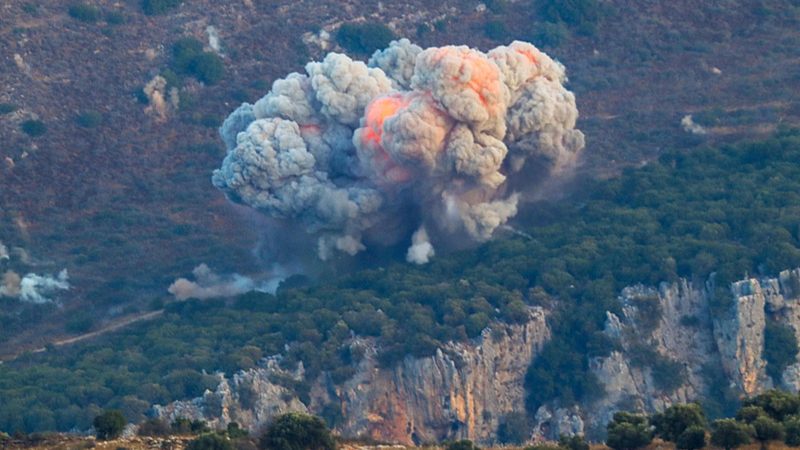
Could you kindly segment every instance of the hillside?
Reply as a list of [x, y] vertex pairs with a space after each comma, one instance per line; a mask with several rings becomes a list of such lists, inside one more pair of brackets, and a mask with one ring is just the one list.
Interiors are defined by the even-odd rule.
[[[243, 100], [253, 101], [265, 93], [272, 81], [325, 52], [306, 33], [331, 30], [343, 22], [365, 19], [391, 24], [399, 36], [407, 36], [424, 46], [458, 43], [485, 49], [498, 43], [486, 35], [487, 24], [496, 24], [492, 37], [506, 41], [517, 38], [536, 41], [568, 67], [581, 115], [579, 126], [590, 139], [583, 166], [588, 173], [615, 173], [620, 167], [652, 159], [663, 151], [769, 133], [776, 125], [798, 123], [797, 99], [791, 87], [797, 83], [797, 10], [789, 1], [704, 2], [699, 8], [691, 2], [601, 2], [585, 24], [568, 23], [548, 28], [543, 14], [524, 0], [485, 10], [472, 1], [363, 4], [310, 2], [188, 2], [161, 15], [145, 16], [139, 2], [90, 2], [98, 17], [85, 22], [69, 15], [70, 1], [39, 3], [16, 0], [4, 3], [0, 37], [6, 49], [0, 79], [7, 89], [0, 102], [17, 110], [0, 116], [3, 156], [0, 241], [9, 247], [21, 247], [30, 258], [19, 258], [4, 270], [55, 274], [63, 268], [69, 269], [71, 290], [60, 293], [60, 308], [36, 307], [36, 314], [14, 304], [6, 320], [4, 352], [43, 346], [50, 335], [64, 335], [64, 325], [72, 319], [71, 330], [86, 329], [110, 316], [140, 311], [153, 297], [162, 296], [170, 283], [204, 261], [220, 272], [268, 275], [269, 264], [255, 260], [249, 250], [257, 243], [261, 219], [232, 205], [210, 186], [209, 176], [224, 154], [215, 130], [222, 118]], [[225, 76], [213, 86], [184, 78], [180, 108], [168, 111], [164, 121], [145, 112], [142, 89], [155, 75], [173, 66], [171, 50], [178, 38], [189, 36], [208, 42], [208, 26], [213, 26], [220, 39]], [[711, 131], [702, 136], [688, 134], [680, 128], [681, 118], [692, 113]], [[46, 135], [34, 138], [21, 131], [21, 122], [38, 118], [48, 126]], [[99, 113], [102, 123], [87, 128], [77, 122], [88, 113]], [[89, 318], [75, 319], [76, 311], [88, 311]], [[19, 323], [14, 318], [19, 312], [27, 318]]]
[[[84, 430], [101, 408], [120, 408], [134, 422], [161, 404], [163, 414], [187, 413], [225, 422], [220, 410], [224, 398], [256, 427], [283, 408], [312, 410], [349, 433], [369, 432], [409, 444], [462, 436], [492, 442], [506, 414], [520, 413], [551, 430], [572, 425], [594, 433], [614, 408], [628, 407], [653, 412], [671, 402], [704, 398], [710, 415], [730, 412], [738, 395], [756, 393], [774, 384], [797, 389], [795, 360], [763, 352], [765, 336], [798, 334], [791, 315], [797, 299], [792, 269], [800, 266], [797, 210], [800, 104], [796, 90], [800, 76], [800, 7], [787, 0], [683, 1], [580, 1], [577, 11], [560, 10], [555, 2], [395, 1], [193, 1], [150, 15], [139, 1], [46, 2], [11, 0], [0, 6], [0, 41], [5, 49], [0, 67], [0, 153], [0, 313], [0, 431]], [[524, 199], [518, 216], [488, 243], [442, 253], [426, 267], [409, 266], [389, 250], [319, 265], [315, 279], [298, 276], [289, 279], [275, 294], [255, 293], [205, 300], [177, 301], [166, 288], [204, 262], [218, 274], [244, 274], [263, 281], [274, 274], [273, 262], [261, 259], [262, 238], [276, 222], [227, 200], [210, 182], [226, 153], [217, 129], [232, 110], [265, 94], [273, 81], [348, 43], [337, 33], [343, 23], [385, 23], [396, 37], [408, 37], [425, 47], [459, 43], [486, 50], [515, 39], [531, 40], [565, 65], [581, 111], [578, 127], [587, 137], [586, 149], [572, 179], [546, 186]], [[512, 362], [503, 401], [472, 408], [461, 395], [478, 398], [470, 389], [438, 395], [453, 383], [483, 384], [468, 362], [495, 365], [472, 354], [483, 344], [529, 327], [534, 317], [539, 325], [523, 344], [529, 356]], [[350, 386], [366, 379], [395, 391], [416, 389], [412, 368], [443, 370], [454, 377], [420, 381], [441, 401], [441, 411], [418, 405], [372, 402], [379, 410], [347, 407], [386, 392]], [[742, 338], [752, 351], [746, 365], [725, 343], [737, 342], [739, 305], [758, 296], [756, 336]], [[701, 313], [642, 322], [634, 308], [666, 311], [675, 291], [687, 295]], [[702, 335], [700, 355], [719, 361], [723, 371], [709, 374], [678, 341], [657, 331]], [[5, 285], [29, 273], [52, 288], [45, 296], [10, 294]], [[234, 375], [275, 393], [258, 416], [251, 407], [261, 398], [255, 386], [233, 396]], [[628, 395], [602, 397], [613, 381]], [[631, 375], [623, 381], [608, 374], [614, 367]], [[707, 396], [727, 381], [734, 390]], [[369, 52], [350, 48], [352, 56], [366, 60]], [[346, 396], [343, 385], [366, 394]]]

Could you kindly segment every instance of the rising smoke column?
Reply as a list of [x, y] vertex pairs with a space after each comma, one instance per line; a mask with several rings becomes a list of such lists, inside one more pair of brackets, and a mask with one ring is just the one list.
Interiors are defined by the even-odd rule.
[[515, 175], [530, 185], [542, 180], [528, 179], [522, 169], [526, 162], [547, 168], [543, 173], [556, 173], [572, 165], [584, 145], [583, 133], [574, 129], [578, 115], [574, 95], [562, 85], [566, 80], [564, 67], [528, 43], [517, 41], [485, 53], [461, 45], [423, 49], [403, 39], [374, 54], [367, 65], [335, 52], [305, 66], [306, 74], [294, 73], [274, 83], [271, 91], [253, 105], [245, 103], [231, 114], [219, 130], [228, 150], [221, 168], [213, 173], [213, 183], [232, 200], [252, 206], [270, 217], [293, 224], [317, 239], [318, 255], [325, 260], [338, 250], [354, 255], [370, 244], [388, 245], [398, 238], [409, 239], [408, 261], [423, 264], [434, 254], [433, 242], [452, 234], [480, 242], [490, 239], [495, 230], [516, 214], [520, 195], [507, 189]]

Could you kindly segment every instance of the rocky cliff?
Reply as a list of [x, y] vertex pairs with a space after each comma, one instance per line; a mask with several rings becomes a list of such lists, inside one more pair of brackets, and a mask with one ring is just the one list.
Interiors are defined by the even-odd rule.
[[[234, 421], [255, 430], [277, 414], [289, 411], [305, 411], [332, 418], [339, 433], [352, 436], [368, 435], [381, 440], [406, 444], [418, 444], [449, 439], [468, 438], [483, 444], [494, 442], [503, 417], [510, 412], [524, 412], [524, 380], [528, 367], [550, 337], [544, 308], [530, 308], [530, 320], [521, 326], [496, 323], [471, 344], [453, 343], [426, 358], [407, 357], [393, 368], [380, 367], [376, 359], [377, 349], [373, 341], [354, 339], [350, 345], [364, 347], [366, 353], [350, 379], [337, 385], [325, 374], [313, 380], [305, 380], [302, 365], [294, 373], [281, 370], [277, 359], [266, 359], [260, 367], [226, 377], [221, 374], [218, 388], [200, 398], [154, 408], [159, 416], [202, 418], [218, 426]], [[620, 344], [606, 357], [593, 359], [589, 365], [606, 389], [605, 397], [589, 405], [561, 408], [556, 405], [543, 406], [532, 416], [531, 440], [546, 440], [578, 433], [602, 439], [606, 422], [619, 409], [649, 413], [660, 411], [672, 404], [700, 400], [718, 388], [719, 376], [734, 396], [754, 395], [774, 385], [767, 375], [763, 353], [765, 325], [770, 321], [792, 327], [800, 338], [800, 269], [782, 272], [778, 278], [747, 279], [725, 287], [715, 286], [713, 279], [701, 286], [685, 280], [653, 287], [639, 285], [626, 288], [620, 293], [622, 316], [608, 313], [604, 332]], [[782, 385], [796, 392], [800, 387], [800, 364], [794, 364], [783, 373]], [[298, 396], [297, 383], [305, 383], [311, 395]], [[717, 289], [730, 289], [730, 295], [718, 295]], [[714, 296], [719, 299], [712, 315]]]
[[535, 307], [530, 309], [530, 321], [521, 325], [494, 324], [470, 344], [453, 343], [426, 358], [407, 357], [394, 367], [384, 368], [379, 366], [375, 357], [377, 352], [374, 342], [356, 339], [350, 345], [365, 347], [366, 353], [349, 380], [338, 386], [324, 375], [310, 382], [311, 395], [302, 402], [294, 389], [285, 386], [304, 381], [302, 367], [291, 373], [281, 370], [276, 359], [267, 359], [261, 367], [223, 377], [215, 392], [207, 391], [201, 398], [154, 408], [158, 415], [172, 419], [180, 416], [207, 420], [213, 425], [223, 425], [232, 420], [252, 429], [260, 427], [277, 414], [290, 411], [304, 411], [335, 418], [336, 432], [352, 436], [369, 435], [380, 440], [411, 445], [438, 441], [448, 438], [468, 438], [481, 442], [492, 442], [501, 418], [509, 412], [524, 412], [524, 379], [528, 366], [550, 337], [545, 310]]

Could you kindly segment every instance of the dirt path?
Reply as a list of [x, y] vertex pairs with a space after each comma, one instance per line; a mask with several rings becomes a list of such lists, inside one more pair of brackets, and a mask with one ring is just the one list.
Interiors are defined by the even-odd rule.
[[[118, 330], [134, 323], [155, 318], [163, 314], [165, 310], [160, 310], [148, 312], [123, 318], [100, 329], [92, 332], [69, 338], [56, 340], [49, 343], [55, 346], [60, 346], [67, 345], [92, 338], [110, 332]], [[10, 361], [15, 359], [25, 352], [19, 352], [18, 353], [0, 360], [0, 364], [6, 361]], [[29, 353], [38, 353], [45, 352], [48, 348], [42, 347], [27, 351]]]

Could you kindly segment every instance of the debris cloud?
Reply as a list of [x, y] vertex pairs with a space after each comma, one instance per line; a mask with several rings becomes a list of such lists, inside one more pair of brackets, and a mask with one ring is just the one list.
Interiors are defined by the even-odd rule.
[[[219, 130], [228, 151], [221, 168], [213, 173], [213, 183], [231, 199], [300, 229], [316, 241], [317, 255], [327, 260], [342, 252], [353, 255], [370, 247], [391, 245], [411, 240], [406, 260], [423, 265], [434, 255], [434, 243], [469, 240], [478, 243], [490, 239], [494, 231], [517, 213], [520, 186], [534, 186], [572, 166], [584, 146], [584, 135], [575, 128], [578, 115], [574, 95], [565, 88], [565, 68], [529, 43], [517, 41], [486, 53], [460, 45], [423, 49], [404, 38], [375, 53], [366, 64], [336, 53], [306, 65], [304, 74], [294, 73], [274, 83], [271, 91], [253, 105], [245, 103], [231, 114]], [[540, 170], [521, 170], [527, 164]]]

